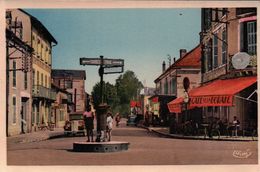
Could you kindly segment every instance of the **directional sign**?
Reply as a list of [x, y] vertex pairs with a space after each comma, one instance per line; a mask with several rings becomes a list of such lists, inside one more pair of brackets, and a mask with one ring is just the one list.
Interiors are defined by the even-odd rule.
[[124, 60], [122, 59], [104, 59], [103, 61], [103, 65], [108, 66], [113, 66], [118, 67], [116, 66], [120, 67], [118, 66], [124, 66]]
[[124, 69], [124, 67], [122, 66], [118, 66], [116, 67], [105, 67], [103, 73], [106, 74], [110, 74], [123, 73]]
[[124, 60], [122, 59], [108, 59], [104, 58], [103, 60], [103, 64], [102, 64], [102, 60], [99, 58], [86, 58], [82, 57], [84, 58], [80, 58], [80, 65], [103, 65], [106, 67], [113, 67], [111, 66], [115, 67], [124, 66]]
[[100, 65], [101, 63], [101, 59], [99, 58], [80, 58], [80, 65]]

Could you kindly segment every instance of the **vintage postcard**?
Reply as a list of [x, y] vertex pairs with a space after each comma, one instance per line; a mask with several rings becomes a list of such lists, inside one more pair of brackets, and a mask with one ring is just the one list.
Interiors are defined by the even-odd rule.
[[1, 61], [1, 91], [3, 95], [1, 106], [2, 118], [1, 160], [1, 168], [5, 171], [26, 171], [30, 169], [35, 171], [74, 170], [83, 171], [87, 170], [168, 171], [178, 170], [183, 171], [220, 171], [259, 171], [258, 144], [258, 79], [257, 65], [258, 9], [256, 1], [232, 1], [228, 2], [210, 1], [67, 1], [10, 1], [1, 2], [1, 50], [3, 57]]

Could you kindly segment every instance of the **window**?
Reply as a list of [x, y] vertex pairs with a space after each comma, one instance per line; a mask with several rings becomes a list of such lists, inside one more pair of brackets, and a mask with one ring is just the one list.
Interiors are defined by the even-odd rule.
[[24, 89], [27, 90], [28, 85], [28, 81], [27, 72], [24, 72]]
[[202, 11], [202, 27], [203, 27], [202, 29], [204, 32], [210, 28], [211, 27], [212, 17], [212, 9], [210, 8], [203, 8]]
[[227, 60], [227, 33], [226, 29], [227, 28], [223, 29], [222, 34], [222, 64], [226, 64]]
[[64, 110], [62, 109], [60, 109], [60, 121], [64, 121]]
[[16, 87], [16, 61], [13, 61], [13, 87]]
[[17, 97], [13, 96], [12, 101], [12, 109], [13, 119], [13, 123], [16, 123], [16, 98]]
[[205, 70], [206, 72], [212, 70], [212, 39], [211, 39], [206, 43], [204, 51], [204, 55], [205, 59], [204, 58], [205, 62]]
[[45, 51], [46, 63], [49, 64], [49, 51], [47, 45]]
[[162, 85], [161, 80], [159, 84], [159, 88], [160, 92], [159, 90], [160, 93], [159, 94], [163, 93], [162, 90]]
[[31, 118], [31, 123], [34, 124], [35, 122], [36, 108], [36, 104], [34, 104], [33, 107], [33, 112]]
[[33, 68], [32, 75], [33, 73], [32, 81], [32, 85], [35, 85], [35, 70]]
[[41, 51], [41, 43], [40, 39], [37, 39], [37, 53], [38, 59], [40, 57]]
[[229, 9], [225, 8], [222, 8], [222, 16], [226, 15], [228, 11], [227, 10]]
[[41, 60], [44, 60], [44, 57], [43, 54], [44, 56], [43, 52], [44, 54], [43, 48], [43, 44], [41, 44], [40, 47], [41, 51], [40, 56], [41, 54]]
[[246, 52], [251, 55], [256, 55], [257, 53], [256, 49], [257, 51], [256, 45], [257, 47], [256, 40], [256, 36], [257, 38], [256, 31], [257, 33], [256, 25], [256, 21], [250, 21], [248, 22], [242, 22], [240, 25], [240, 51], [242, 52]]
[[45, 86], [43, 84], [43, 73], [41, 73], [41, 86]]
[[172, 78], [171, 90], [172, 94], [176, 94], [174, 95], [178, 94], [175, 92], [177, 92], [176, 85], [176, 78]]
[[252, 55], [255, 54], [256, 54], [256, 22], [248, 22], [247, 25], [247, 35], [248, 49], [248, 53]]
[[164, 85], [164, 94], [168, 94], [168, 79], [166, 77]]
[[38, 103], [36, 106], [36, 121], [39, 125], [40, 121], [40, 112], [39, 114], [40, 108]]
[[47, 83], [48, 85], [47, 80], [47, 75], [45, 75], [45, 85], [46, 89], [48, 86]]
[[65, 80], [65, 87], [66, 89], [73, 88], [73, 84], [72, 80]]
[[217, 35], [214, 34], [213, 39], [213, 67], [216, 68], [218, 67], [218, 39]]
[[40, 79], [39, 75], [39, 71], [37, 71], [37, 87], [39, 84], [39, 77]]

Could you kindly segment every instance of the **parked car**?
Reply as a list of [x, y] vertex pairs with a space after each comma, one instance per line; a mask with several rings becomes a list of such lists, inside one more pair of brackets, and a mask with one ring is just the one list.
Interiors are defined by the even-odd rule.
[[85, 126], [83, 115], [83, 112], [73, 112], [69, 114], [69, 120], [66, 121], [64, 127], [64, 134], [66, 135], [70, 135], [83, 134], [84, 136], [86, 135]]
[[127, 120], [127, 121], [126, 125], [129, 126], [137, 125], [136, 124], [136, 115], [130, 115]]

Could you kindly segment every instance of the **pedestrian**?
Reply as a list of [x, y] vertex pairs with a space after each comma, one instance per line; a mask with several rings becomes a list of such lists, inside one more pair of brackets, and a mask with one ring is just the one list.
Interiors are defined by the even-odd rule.
[[119, 128], [119, 122], [120, 124], [121, 117], [119, 113], [117, 113], [115, 119], [117, 128], [118, 126]]
[[234, 116], [234, 119], [232, 123], [233, 125], [233, 132], [231, 133], [235, 132], [233, 133], [235, 134], [231, 134], [237, 136], [237, 132], [239, 128], [240, 124], [239, 126], [240, 122], [237, 118], [238, 117]]
[[94, 122], [94, 116], [92, 111], [91, 110], [91, 106], [87, 106], [86, 110], [83, 114], [84, 118], [85, 126], [87, 133], [87, 142], [90, 142], [90, 136], [91, 138], [91, 142], [94, 142], [93, 136]]
[[107, 114], [107, 119], [106, 130], [106, 134], [108, 141], [111, 141], [111, 136], [113, 125], [113, 119], [112, 114], [113, 113], [109, 112]]

